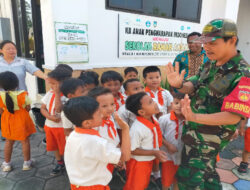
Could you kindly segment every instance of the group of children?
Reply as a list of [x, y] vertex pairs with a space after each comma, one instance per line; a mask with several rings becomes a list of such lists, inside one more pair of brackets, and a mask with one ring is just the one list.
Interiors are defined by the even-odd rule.
[[[181, 110], [181, 100], [185, 96], [179, 92], [171, 94], [168, 90], [161, 88], [161, 73], [159, 68], [155, 66], [148, 66], [143, 71], [143, 84], [138, 78], [138, 72], [134, 67], [125, 68], [125, 83], [120, 73], [113, 71], [106, 71], [101, 75], [99, 84], [99, 75], [92, 71], [82, 72], [78, 78], [72, 78], [72, 69], [66, 65], [60, 65], [48, 74], [47, 81], [51, 88], [42, 99], [41, 113], [46, 117], [45, 127], [47, 151], [54, 151], [57, 162], [50, 175], [56, 175], [66, 169], [71, 185], [71, 189], [83, 190], [88, 189], [109, 189], [108, 185], [111, 180], [114, 169], [121, 170], [126, 169], [126, 182], [123, 190], [140, 190], [147, 189], [152, 173], [155, 181], [162, 184], [162, 189], [166, 190], [173, 184], [174, 189], [178, 189], [175, 174], [180, 163], [183, 144], [181, 140], [182, 128], [185, 123]], [[7, 172], [11, 170], [11, 154], [14, 141], [22, 141], [24, 160], [23, 170], [30, 170], [33, 162], [30, 158], [29, 136], [36, 131], [28, 112], [30, 108], [30, 101], [25, 91], [15, 91], [18, 85], [18, 81], [15, 75], [10, 72], [0, 73], [0, 86], [6, 91], [0, 91], [0, 110], [2, 114], [2, 136], [6, 138], [5, 151], [5, 160], [2, 166], [3, 171]], [[161, 163], [161, 172], [158, 164]]]

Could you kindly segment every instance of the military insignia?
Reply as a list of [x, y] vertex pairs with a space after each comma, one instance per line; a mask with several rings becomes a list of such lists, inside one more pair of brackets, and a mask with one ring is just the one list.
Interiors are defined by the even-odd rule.
[[204, 28], [202, 33], [208, 33], [212, 32], [212, 31], [214, 27], [211, 25], [206, 25]]
[[250, 92], [246, 91], [239, 91], [238, 97], [239, 99], [240, 100], [244, 102], [246, 102], [250, 100]]

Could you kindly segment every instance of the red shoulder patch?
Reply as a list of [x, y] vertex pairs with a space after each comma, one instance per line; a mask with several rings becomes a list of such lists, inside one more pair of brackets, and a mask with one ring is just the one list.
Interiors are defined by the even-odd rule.
[[242, 77], [238, 84], [235, 88], [228, 96], [224, 98], [223, 104], [221, 110], [221, 111], [234, 112], [249, 118], [250, 116], [250, 78], [244, 77]]

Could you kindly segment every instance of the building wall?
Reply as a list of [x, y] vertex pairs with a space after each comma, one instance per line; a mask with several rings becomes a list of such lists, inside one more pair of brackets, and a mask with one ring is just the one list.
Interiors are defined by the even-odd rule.
[[249, 33], [250, 29], [250, 25], [249, 21], [250, 15], [249, 9], [250, 11], [250, 1], [248, 0], [241, 0], [240, 3], [238, 15], [237, 25], [238, 27], [238, 33], [239, 41], [238, 48], [242, 53], [246, 61], [250, 64], [250, 37]]

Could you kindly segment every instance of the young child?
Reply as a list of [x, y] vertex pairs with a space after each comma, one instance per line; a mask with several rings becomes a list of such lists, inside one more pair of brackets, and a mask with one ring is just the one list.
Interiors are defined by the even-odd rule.
[[173, 102], [173, 98], [169, 91], [164, 89], [160, 87], [161, 81], [161, 74], [160, 69], [156, 66], [149, 66], [145, 68], [144, 67], [143, 73], [144, 83], [146, 84], [145, 91], [148, 94], [161, 106], [160, 109], [160, 110], [163, 114], [167, 114], [170, 111], [171, 105], [172, 100]]
[[[248, 164], [248, 159], [250, 156], [250, 118], [247, 119], [249, 120], [241, 121], [240, 126], [240, 135], [243, 136], [244, 136], [244, 150], [242, 154], [242, 161], [239, 166], [238, 171], [241, 174], [247, 174]], [[246, 130], [245, 128], [246, 126]]]
[[2, 136], [6, 138], [4, 150], [4, 161], [1, 166], [3, 172], [8, 172], [12, 170], [11, 163], [10, 165], [12, 150], [15, 141], [20, 141], [22, 145], [23, 155], [24, 157], [23, 170], [31, 170], [32, 161], [30, 158], [30, 145], [29, 136], [36, 132], [35, 127], [31, 118], [29, 114], [30, 106], [31, 102], [26, 91], [16, 91], [19, 82], [17, 76], [13, 73], [8, 71], [0, 73], [0, 87], [6, 91], [0, 91], [0, 114], [2, 114], [1, 118], [1, 122], [2, 126], [1, 125]]
[[[143, 73], [144, 83], [146, 84], [145, 91], [153, 100], [157, 102], [160, 110], [160, 114], [158, 114], [157, 118], [158, 118], [162, 115], [166, 114], [170, 111], [171, 105], [172, 100], [173, 102], [173, 98], [169, 91], [166, 90], [160, 87], [161, 81], [161, 74], [160, 69], [156, 66], [149, 66], [145, 68], [144, 67]], [[157, 162], [154, 162], [153, 171], [153, 175], [156, 183], [160, 186], [161, 184], [161, 179], [160, 181], [161, 175], [159, 166], [159, 162], [155, 161]]]
[[[68, 98], [69, 99], [76, 97], [82, 96], [85, 94], [84, 87], [84, 83], [82, 80], [75, 78], [71, 78], [66, 80], [61, 84], [60, 90], [64, 96]], [[64, 130], [64, 133], [66, 137], [66, 141], [69, 135], [74, 129], [74, 125], [65, 117], [64, 112], [62, 112], [61, 117]]]
[[48, 92], [46, 94], [41, 100], [43, 103], [41, 107], [41, 113], [46, 119], [44, 128], [46, 136], [47, 146], [47, 151], [54, 151], [55, 157], [57, 161], [57, 163], [54, 169], [52, 170], [51, 175], [55, 175], [59, 174], [63, 169], [64, 171], [64, 165], [63, 156], [65, 144], [65, 138], [63, 126], [60, 115], [62, 108], [62, 104], [66, 102], [67, 98], [62, 95], [59, 87], [61, 83], [69, 77], [69, 70], [56, 69], [47, 74], [49, 75], [48, 76], [47, 81], [51, 88], [52, 89]]
[[65, 151], [65, 162], [67, 171], [71, 185], [72, 190], [86, 189], [97, 190], [106, 190], [111, 189], [107, 186], [111, 180], [112, 176], [111, 172], [106, 168], [109, 163], [115, 164], [129, 160], [130, 156], [130, 147], [129, 128], [127, 124], [121, 120], [116, 113], [115, 118], [122, 130], [122, 138], [121, 149], [117, 148], [113, 143], [109, 143], [106, 139], [102, 138], [98, 131], [92, 129], [99, 126], [102, 124], [101, 111], [100, 113], [98, 102], [91, 97], [77, 97], [69, 100], [65, 105], [63, 110], [66, 116], [76, 127], [69, 137], [66, 144]]
[[87, 95], [90, 90], [98, 86], [99, 84], [99, 76], [96, 72], [92, 71], [82, 71], [79, 77], [78, 78], [82, 80], [84, 83], [84, 88], [85, 94], [83, 95]]
[[[123, 84], [123, 88], [124, 86], [126, 96], [128, 97], [132, 95], [137, 93], [142, 92], [144, 91], [144, 87], [139, 80], [140, 79], [134, 78], [126, 80]], [[133, 123], [136, 119], [136, 115], [126, 109], [125, 104], [119, 108], [118, 113], [119, 115], [122, 119], [124, 121], [131, 127]]]
[[[136, 68], [134, 67], [127, 67], [124, 71], [124, 77], [125, 81], [131, 79], [138, 79], [138, 72]], [[120, 89], [120, 91], [123, 95], [127, 95], [125, 93], [125, 88], [124, 90], [123, 84]]]
[[124, 104], [125, 104], [125, 98], [120, 91], [121, 86], [123, 82], [123, 78], [122, 77], [118, 72], [112, 71], [107, 71], [102, 74], [101, 79], [102, 86], [111, 90], [112, 94], [113, 94], [116, 107], [116, 111], [118, 111], [120, 106]]
[[107, 88], [101, 87], [97, 87], [93, 89], [88, 93], [88, 96], [93, 97], [99, 104], [100, 114], [101, 112], [102, 118], [102, 123], [99, 127], [95, 128], [98, 132], [99, 130], [100, 135], [104, 138], [109, 142], [115, 144], [113, 145], [118, 146], [120, 142], [119, 136], [117, 132], [117, 127], [112, 116], [115, 110], [115, 105], [114, 98], [112, 92]]
[[123, 190], [142, 190], [146, 189], [149, 183], [152, 169], [153, 165], [153, 160], [156, 158], [162, 162], [166, 161], [166, 153], [158, 149], [162, 143], [162, 137], [161, 130], [158, 123], [152, 116], [158, 113], [159, 109], [156, 103], [145, 92], [141, 92], [136, 94], [129, 96], [126, 101], [126, 108], [137, 116], [136, 120], [133, 124], [130, 129], [131, 147], [131, 160], [127, 164], [126, 170], [127, 172], [127, 180]]
[[164, 190], [168, 190], [173, 183], [174, 185], [174, 190], [178, 190], [178, 186], [176, 181], [175, 179], [175, 175], [178, 169], [178, 165], [180, 164], [181, 158], [181, 154], [183, 146], [183, 142], [181, 140], [183, 124], [184, 124], [184, 117], [181, 112], [181, 99], [183, 99], [185, 95], [178, 92], [172, 95], [174, 99], [172, 103], [171, 102], [172, 111], [168, 114], [161, 117], [160, 116], [159, 123], [162, 131], [163, 139], [163, 145], [161, 149], [165, 151], [167, 154], [167, 161], [162, 163], [162, 189]]

